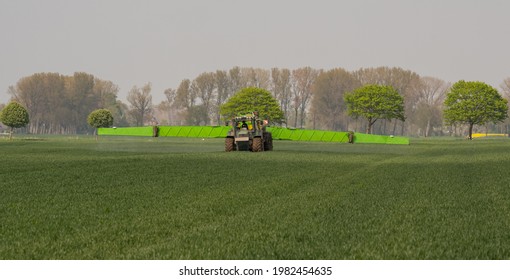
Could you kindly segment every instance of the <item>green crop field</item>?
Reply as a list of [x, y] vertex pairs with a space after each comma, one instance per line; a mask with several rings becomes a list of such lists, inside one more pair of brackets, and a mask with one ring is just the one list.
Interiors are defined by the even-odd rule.
[[275, 141], [274, 151], [261, 153], [240, 152], [224, 153], [222, 139], [102, 137], [96, 142], [91, 138], [62, 137], [7, 140], [0, 138], [0, 255], [2, 259], [386, 259], [510, 259], [510, 142], [508, 138], [467, 140], [412, 140], [410, 145], [342, 144], [336, 143]]

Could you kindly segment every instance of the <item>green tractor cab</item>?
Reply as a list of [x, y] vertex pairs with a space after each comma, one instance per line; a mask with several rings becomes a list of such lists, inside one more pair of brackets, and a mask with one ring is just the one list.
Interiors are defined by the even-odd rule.
[[233, 118], [230, 123], [231, 127], [225, 139], [225, 152], [238, 151], [249, 151], [256, 152], [269, 151], [273, 149], [272, 137], [271, 133], [266, 131], [267, 121], [259, 119], [256, 113], [253, 113]]

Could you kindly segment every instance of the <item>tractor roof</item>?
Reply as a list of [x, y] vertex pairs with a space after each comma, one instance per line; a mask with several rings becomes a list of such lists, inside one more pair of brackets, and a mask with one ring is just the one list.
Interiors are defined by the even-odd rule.
[[246, 114], [244, 115], [236, 116], [234, 119], [234, 120], [239, 121], [247, 120], [251, 120], [257, 118], [252, 114]]

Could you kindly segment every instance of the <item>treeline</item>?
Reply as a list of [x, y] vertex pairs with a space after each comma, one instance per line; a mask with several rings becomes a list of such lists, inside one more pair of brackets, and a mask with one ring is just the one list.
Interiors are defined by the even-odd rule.
[[[169, 124], [181, 124], [198, 125], [221, 124], [221, 119], [218, 113], [219, 106], [240, 89], [246, 87], [259, 87], [269, 90], [278, 101], [286, 117], [285, 127], [306, 128], [342, 131], [365, 131], [367, 127], [366, 120], [349, 118], [344, 100], [345, 94], [366, 84], [389, 85], [396, 89], [404, 98], [405, 121], [393, 120], [380, 120], [373, 126], [373, 133], [415, 136], [422, 136], [463, 134], [465, 127], [445, 127], [442, 114], [444, 100], [451, 84], [443, 80], [432, 77], [423, 77], [412, 71], [396, 67], [363, 68], [356, 71], [350, 71], [340, 68], [325, 70], [306, 67], [293, 70], [277, 68], [266, 69], [235, 67], [227, 71], [206, 72], [201, 74], [193, 80], [184, 79], [177, 89], [166, 89], [167, 100], [157, 108], [168, 113]], [[506, 131], [509, 124], [508, 119], [505, 123], [483, 127], [484, 131]], [[502, 83], [503, 95], [510, 96], [510, 77]]]
[[15, 100], [21, 103], [28, 110], [30, 117], [30, 122], [27, 128], [27, 132], [37, 134], [69, 134], [88, 133], [92, 131], [86, 121], [88, 115], [94, 110], [100, 108], [105, 108], [111, 111], [118, 125], [127, 125], [125, 113], [128, 109], [126, 105], [117, 100], [118, 86], [110, 81], [104, 81], [86, 73], [76, 73], [72, 76], [66, 76], [55, 73], [39, 73], [20, 79], [16, 85], [9, 88], [9, 92]]
[[171, 123], [195, 125], [222, 124], [218, 111], [219, 106], [233, 94], [243, 87], [259, 87], [269, 90], [279, 102], [285, 114], [287, 127], [320, 129], [342, 131], [364, 131], [367, 125], [365, 121], [350, 118], [347, 114], [343, 95], [365, 84], [391, 85], [404, 97], [406, 122], [383, 120], [377, 122], [373, 129], [374, 133], [400, 135], [430, 135], [443, 133], [442, 104], [450, 84], [437, 78], [423, 77], [409, 70], [385, 67], [361, 69], [353, 72], [340, 68], [325, 70], [306, 67], [293, 70], [276, 68], [268, 70], [264, 69], [234, 67], [228, 71], [205, 72], [201, 74], [193, 80], [186, 79], [182, 81], [178, 88], [165, 90], [167, 101], [158, 109], [168, 112], [173, 112]]
[[[20, 79], [15, 86], [8, 88], [12, 98], [25, 106], [30, 113], [30, 122], [26, 132], [48, 134], [65, 134], [90, 133], [94, 130], [86, 124], [86, 118], [89, 113], [98, 108], [110, 109], [114, 117], [114, 126], [138, 126], [158, 123], [165, 125], [222, 125], [223, 121], [219, 113], [219, 107], [234, 94], [244, 87], [257, 87], [269, 90], [278, 101], [286, 117], [286, 122], [281, 125], [288, 127], [346, 131], [365, 131], [367, 125], [365, 120], [349, 118], [343, 98], [346, 93], [367, 84], [391, 85], [404, 97], [406, 121], [379, 120], [373, 128], [373, 133], [398, 135], [425, 136], [449, 134], [460, 131], [461, 127], [444, 127], [442, 114], [444, 98], [450, 87], [449, 83], [437, 78], [423, 77], [412, 71], [399, 68], [382, 67], [360, 69], [352, 72], [341, 68], [326, 70], [305, 67], [293, 70], [282, 68], [267, 69], [234, 67], [229, 70], [218, 70], [214, 72], [205, 72], [192, 79], [185, 79], [175, 88], [169, 88], [164, 91], [164, 101], [153, 106], [150, 82], [142, 87], [134, 86], [128, 93], [127, 104], [118, 99], [119, 87], [112, 82], [103, 80], [86, 73], [76, 73], [72, 76], [66, 76], [55, 73], [39, 73]], [[510, 94], [510, 78], [502, 83], [503, 94]], [[502, 125], [485, 128], [500, 131], [508, 122]]]

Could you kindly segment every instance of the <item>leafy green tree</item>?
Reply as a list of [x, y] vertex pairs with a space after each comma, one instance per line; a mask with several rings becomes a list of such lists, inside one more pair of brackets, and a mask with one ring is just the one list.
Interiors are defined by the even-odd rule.
[[241, 90], [230, 98], [227, 102], [220, 107], [220, 113], [224, 118], [229, 119], [238, 115], [258, 111], [260, 117], [265, 118], [275, 123], [282, 123], [284, 120], [284, 115], [276, 99], [272, 96], [270, 92], [261, 88], [249, 87]]
[[11, 102], [0, 111], [0, 121], [4, 124], [10, 128], [10, 134], [9, 139], [12, 139], [12, 136], [14, 128], [18, 128], [26, 126], [29, 122], [29, 115], [27, 109], [20, 104], [16, 102]]
[[482, 82], [468, 82], [461, 80], [454, 84], [448, 93], [444, 105], [444, 118], [448, 124], [467, 124], [469, 127], [469, 139], [472, 139], [473, 125], [484, 125], [490, 122], [497, 123], [505, 120], [508, 116], [508, 111], [507, 100], [502, 97], [496, 89]]
[[372, 128], [372, 133], [376, 130], [384, 134], [388, 133], [395, 134], [399, 133], [397, 127], [400, 127], [400, 132], [403, 136], [406, 130], [410, 133], [417, 128], [417, 124], [416, 123], [418, 114], [415, 111], [417, 102], [420, 96], [419, 89], [421, 84], [420, 77], [417, 73], [397, 67], [385, 67], [369, 68], [362, 68], [352, 73], [354, 74], [362, 85], [374, 84], [381, 85], [388, 85], [393, 87], [404, 99], [404, 110], [406, 114], [406, 118], [405, 121], [393, 121], [393, 125], [389, 125], [387, 120], [382, 120], [381, 122], [377, 122]]
[[404, 113], [404, 99], [393, 87], [381, 85], [366, 85], [355, 90], [351, 93], [345, 94], [345, 101], [347, 105], [349, 115], [355, 118], [362, 117], [368, 120], [367, 133], [371, 133], [373, 124], [380, 119], [397, 119], [403, 121], [405, 120]]
[[97, 129], [99, 128], [112, 126], [114, 120], [112, 114], [109, 110], [105, 109], [97, 109], [89, 114], [87, 120], [88, 124], [96, 129], [96, 141], [97, 139]]

